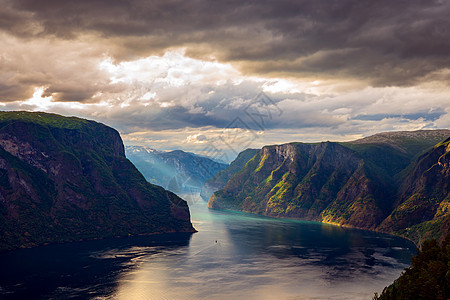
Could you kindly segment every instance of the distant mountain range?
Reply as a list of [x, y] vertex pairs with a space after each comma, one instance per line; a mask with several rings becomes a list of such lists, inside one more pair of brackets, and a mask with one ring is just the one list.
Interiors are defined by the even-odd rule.
[[220, 171], [228, 167], [228, 164], [214, 160], [210, 158], [179, 150], [169, 151], [165, 152], [142, 146], [127, 146], [125, 149], [127, 158], [136, 166], [148, 181], [154, 184], [160, 185], [175, 193], [199, 193], [205, 181]]
[[0, 251], [45, 244], [111, 237], [174, 232], [194, 232], [190, 219], [189, 209], [186, 202], [174, 194], [160, 187], [148, 183], [131, 162], [125, 157], [124, 148], [119, 133], [115, 130], [97, 122], [71, 117], [63, 117], [55, 114], [20, 112], [0, 112]]
[[[426, 238], [443, 238], [450, 229], [449, 176], [450, 172], [449, 155], [449, 144], [450, 130], [422, 130], [422, 131], [382, 133], [356, 141], [343, 143], [327, 142], [307, 144], [303, 143], [294, 143], [264, 147], [252, 156], [253, 152], [241, 153], [236, 162], [207, 182], [210, 193], [215, 188], [221, 188], [212, 195], [208, 204], [209, 208], [237, 210], [276, 217], [298, 218], [318, 221], [397, 234], [407, 237], [419, 244]], [[247, 154], [251, 158], [246, 161]]]

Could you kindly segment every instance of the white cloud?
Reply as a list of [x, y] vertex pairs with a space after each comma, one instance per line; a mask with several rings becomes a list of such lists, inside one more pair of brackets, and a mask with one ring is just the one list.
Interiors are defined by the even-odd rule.
[[[220, 149], [229, 157], [246, 147], [259, 147], [268, 144], [296, 141], [349, 140], [382, 131], [450, 127], [450, 94], [447, 87], [429, 82], [413, 87], [362, 87], [358, 84], [327, 80], [306, 80], [283, 78], [266, 78], [244, 75], [230, 65], [220, 63], [212, 59], [208, 61], [187, 57], [182, 49], [170, 50], [159, 56], [154, 55], [129, 61], [116, 63], [106, 55], [107, 50], [90, 46], [88, 37], [83, 41], [72, 42], [57, 40], [51, 46], [49, 41], [38, 40], [30, 41], [31, 51], [19, 56], [23, 43], [12, 37], [8, 37], [0, 43], [7, 46], [2, 55], [2, 70], [8, 70], [0, 73], [6, 83], [25, 90], [23, 100], [0, 102], [2, 110], [20, 109], [52, 112], [94, 119], [117, 128], [122, 133], [125, 143], [143, 145], [168, 150], [178, 148], [205, 153], [205, 147], [209, 145]], [[259, 118], [249, 113], [249, 108], [266, 108], [257, 98], [261, 91], [265, 91], [280, 111], [272, 110], [273, 115]], [[242, 124], [233, 127], [233, 122], [237, 117]], [[51, 48], [53, 53], [47, 54], [47, 48]], [[22, 65], [15, 71], [13, 65]], [[89, 98], [78, 100], [82, 95]], [[74, 96], [67, 99], [63, 96]]]
[[201, 134], [197, 133], [199, 134], [195, 134], [187, 136], [184, 142], [190, 144], [202, 144], [207, 143], [207, 139], [205, 135]]

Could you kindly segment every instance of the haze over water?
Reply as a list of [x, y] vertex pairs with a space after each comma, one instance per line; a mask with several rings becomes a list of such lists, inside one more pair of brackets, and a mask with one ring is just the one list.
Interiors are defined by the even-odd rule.
[[312, 222], [273, 219], [240, 213], [209, 210], [204, 202], [196, 195], [184, 195], [190, 206], [194, 226], [199, 232], [193, 235], [169, 235], [165, 237], [141, 237], [95, 241], [48, 246], [9, 252], [0, 255], [0, 261], [3, 271], [0, 277], [0, 299], [19, 298], [60, 298], [79, 297], [97, 299], [259, 299], [369, 299], [399, 276], [402, 270], [409, 265], [411, 255], [416, 247], [409, 241], [388, 235]]

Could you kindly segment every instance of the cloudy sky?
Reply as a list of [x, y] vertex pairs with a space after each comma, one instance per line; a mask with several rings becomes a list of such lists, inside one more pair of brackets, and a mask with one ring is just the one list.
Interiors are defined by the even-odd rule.
[[295, 141], [350, 140], [382, 131], [450, 128], [450, 0], [444, 0], [339, 0], [261, 1], [85, 0], [62, 1], [54, 0], [0, 0], [0, 109], [42, 111], [79, 116], [99, 121], [118, 129], [126, 144], [144, 145], [159, 149], [181, 149], [230, 159], [243, 148]]

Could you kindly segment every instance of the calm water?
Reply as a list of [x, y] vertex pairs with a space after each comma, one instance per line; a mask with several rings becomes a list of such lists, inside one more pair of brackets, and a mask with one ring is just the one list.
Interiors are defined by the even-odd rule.
[[193, 196], [188, 196], [194, 225], [199, 232], [193, 235], [168, 235], [163, 238], [145, 237], [94, 241], [41, 247], [0, 254], [0, 299], [74, 299], [79, 298], [102, 299], [306, 299], [371, 299], [375, 291], [380, 291], [394, 280], [410, 262], [410, 257], [415, 248], [413, 244], [401, 238], [359, 230], [348, 229], [312, 222], [281, 220], [259, 217], [240, 213], [213, 211], [206, 208], [206, 203]]

